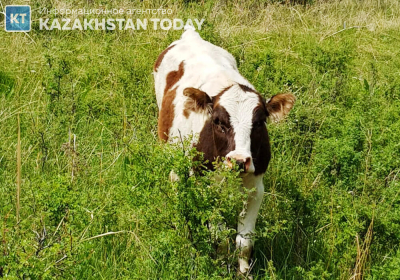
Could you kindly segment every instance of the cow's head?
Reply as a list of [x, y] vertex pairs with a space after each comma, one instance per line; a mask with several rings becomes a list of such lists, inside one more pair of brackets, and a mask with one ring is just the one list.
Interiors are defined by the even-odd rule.
[[198, 89], [192, 88], [186, 88], [183, 94], [195, 103], [197, 108], [204, 108], [208, 112], [210, 116], [201, 132], [197, 149], [204, 153], [205, 158], [208, 162], [207, 167], [212, 168], [212, 163], [215, 159], [224, 157], [228, 166], [232, 166], [234, 161], [247, 173], [261, 174], [266, 171], [270, 158], [270, 147], [267, 129], [265, 123], [268, 117], [277, 122], [284, 118], [290, 111], [293, 106], [295, 99], [294, 95], [290, 94], [279, 94], [272, 97], [266, 102], [254, 89], [247, 86], [239, 84], [234, 84], [221, 91], [217, 96], [211, 98], [204, 92]]

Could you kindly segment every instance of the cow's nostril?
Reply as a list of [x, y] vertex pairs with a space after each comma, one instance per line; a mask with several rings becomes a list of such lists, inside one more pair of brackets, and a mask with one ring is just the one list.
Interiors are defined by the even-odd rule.
[[246, 171], [245, 168], [245, 161], [243, 160], [236, 160], [236, 164], [237, 164], [240, 170]]

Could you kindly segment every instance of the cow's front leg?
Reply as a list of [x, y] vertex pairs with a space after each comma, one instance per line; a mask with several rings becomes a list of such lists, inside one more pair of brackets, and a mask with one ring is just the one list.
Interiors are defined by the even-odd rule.
[[251, 190], [248, 197], [247, 202], [242, 212], [239, 217], [237, 234], [236, 241], [236, 245], [239, 251], [239, 267], [240, 273], [244, 274], [248, 274], [250, 267], [249, 262], [252, 249], [254, 241], [252, 236], [254, 233], [257, 216], [260, 208], [264, 191], [263, 179], [263, 175], [255, 176], [252, 174], [245, 174], [243, 178], [243, 182], [244, 186], [247, 190]]

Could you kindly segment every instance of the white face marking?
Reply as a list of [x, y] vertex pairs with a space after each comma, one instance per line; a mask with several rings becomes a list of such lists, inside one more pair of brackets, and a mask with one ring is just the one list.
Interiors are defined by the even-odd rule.
[[[230, 115], [230, 119], [231, 125], [235, 133], [235, 151], [230, 152], [228, 155], [238, 155], [246, 157], [251, 157], [251, 138], [250, 138], [252, 127], [253, 112], [259, 103], [259, 97], [255, 92], [243, 91], [239, 85], [233, 85], [230, 89], [223, 93], [219, 100], [220, 103]], [[253, 163], [251, 168], [254, 168]]]

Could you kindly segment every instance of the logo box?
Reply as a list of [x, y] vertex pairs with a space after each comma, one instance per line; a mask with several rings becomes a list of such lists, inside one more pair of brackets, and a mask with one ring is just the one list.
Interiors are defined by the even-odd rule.
[[31, 29], [31, 7], [28, 5], [7, 5], [5, 8], [5, 30], [8, 32], [29, 32]]

